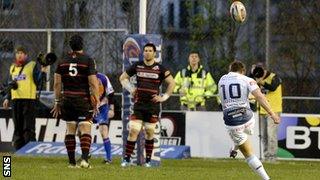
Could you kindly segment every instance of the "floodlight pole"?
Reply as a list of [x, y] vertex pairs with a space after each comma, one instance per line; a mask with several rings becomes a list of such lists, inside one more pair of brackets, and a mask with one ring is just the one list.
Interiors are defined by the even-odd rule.
[[[51, 52], [52, 37], [52, 33], [51, 30], [48, 29], [47, 32], [47, 53]], [[47, 67], [46, 80], [46, 91], [50, 91], [50, 80], [49, 80], [50, 78], [51, 66], [49, 66]]]
[[147, 8], [147, 0], [140, 0], [139, 18], [139, 34], [146, 34], [146, 20], [147, 16], [146, 18]]
[[270, 0], [266, 0], [266, 40], [265, 44], [266, 48], [265, 57], [265, 63], [267, 68], [269, 68], [270, 64]]
[[[266, 39], [265, 44], [265, 64], [266, 68], [269, 68], [270, 66], [270, 59], [269, 61], [270, 55], [270, 50], [269, 52], [270, 46], [270, 0], [266, 0], [266, 33], [265, 35]], [[258, 114], [259, 124], [259, 156], [261, 161], [264, 157], [263, 150], [264, 146], [262, 142], [263, 140], [262, 134], [261, 117], [259, 113], [261, 108], [262, 107], [258, 106], [258, 111], [257, 109]]]
[[[106, 62], [107, 58], [106, 51], [107, 44], [106, 44], [107, 42], [106, 37], [106, 33], [103, 32], [102, 35], [102, 50], [100, 51], [102, 54], [102, 62], [103, 66], [102, 70], [104, 74], [108, 73], [106, 71]], [[102, 15], [102, 20], [103, 28], [106, 28], [107, 18], [107, 1], [104, 0], [102, 5], [103, 6], [102, 11], [103, 11], [102, 13], [103, 17]]]

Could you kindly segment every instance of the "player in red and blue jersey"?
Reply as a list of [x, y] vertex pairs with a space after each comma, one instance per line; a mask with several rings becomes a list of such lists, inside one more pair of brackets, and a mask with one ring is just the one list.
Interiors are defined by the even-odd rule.
[[99, 109], [99, 113], [93, 118], [93, 122], [99, 124], [99, 130], [103, 139], [103, 142], [106, 154], [104, 161], [104, 163], [108, 164], [111, 163], [112, 158], [111, 155], [111, 144], [110, 140], [108, 136], [109, 132], [109, 128], [108, 127], [110, 122], [109, 119], [114, 117], [114, 99], [113, 101], [114, 94], [114, 90], [107, 76], [101, 73], [97, 73], [97, 77], [99, 82], [99, 92], [100, 104], [98, 105]]

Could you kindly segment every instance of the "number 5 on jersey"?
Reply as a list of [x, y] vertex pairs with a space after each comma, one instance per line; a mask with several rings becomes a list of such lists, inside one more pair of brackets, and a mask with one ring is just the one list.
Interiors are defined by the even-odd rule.
[[69, 68], [69, 75], [72, 76], [76, 76], [78, 73], [77, 67], [77, 63], [70, 63]]

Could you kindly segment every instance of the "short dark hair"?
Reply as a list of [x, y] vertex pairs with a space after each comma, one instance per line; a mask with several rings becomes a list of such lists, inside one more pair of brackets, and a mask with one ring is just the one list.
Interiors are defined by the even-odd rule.
[[200, 59], [201, 59], [200, 54], [198, 50], [192, 50], [190, 51], [188, 56], [190, 57], [191, 54], [197, 54], [199, 58]]
[[144, 45], [143, 49], [144, 51], [145, 47], [152, 47], [155, 53], [156, 51], [156, 46], [152, 43], [148, 43]]
[[229, 67], [229, 71], [232, 72], [238, 72], [243, 70], [247, 70], [246, 69], [245, 65], [240, 61], [236, 60], [232, 62]]
[[200, 54], [198, 50], [192, 50], [189, 52], [189, 56], [191, 54], [198, 54], [200, 57]]
[[20, 45], [18, 45], [15, 49], [15, 53], [20, 52], [24, 52], [22, 53], [27, 54], [27, 52], [26, 48]]
[[73, 35], [70, 39], [69, 44], [72, 50], [75, 51], [79, 51], [83, 49], [83, 38], [79, 35]]
[[263, 77], [264, 73], [264, 71], [263, 67], [259, 66], [258, 66], [254, 68], [252, 73], [255, 78], [259, 78]]

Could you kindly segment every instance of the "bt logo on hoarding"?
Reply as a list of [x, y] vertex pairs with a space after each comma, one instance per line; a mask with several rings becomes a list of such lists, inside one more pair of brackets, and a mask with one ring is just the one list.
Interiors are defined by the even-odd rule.
[[[320, 151], [320, 127], [313, 127], [295, 126], [289, 126], [287, 127], [286, 136], [287, 138], [286, 143], [286, 147], [289, 149], [306, 149], [310, 146], [312, 142], [311, 143], [310, 133], [313, 132], [317, 132], [318, 136], [318, 148]], [[297, 144], [297, 139], [300, 142], [298, 143]]]

